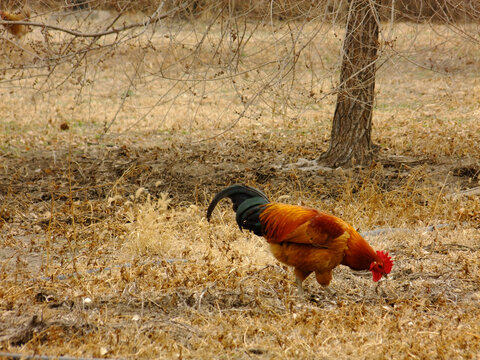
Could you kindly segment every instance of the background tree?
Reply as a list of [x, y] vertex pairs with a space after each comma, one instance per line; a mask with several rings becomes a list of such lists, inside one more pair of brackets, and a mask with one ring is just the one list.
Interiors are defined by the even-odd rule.
[[372, 157], [372, 151], [374, 147], [371, 140], [372, 120], [372, 113], [374, 98], [375, 78], [379, 28], [378, 17], [378, 5], [375, 1], [363, 0], [350, 0], [346, 31], [343, 46], [341, 72], [334, 115], [329, 148], [320, 158], [321, 162], [329, 166], [339, 166], [355, 164], [364, 164], [370, 161]]

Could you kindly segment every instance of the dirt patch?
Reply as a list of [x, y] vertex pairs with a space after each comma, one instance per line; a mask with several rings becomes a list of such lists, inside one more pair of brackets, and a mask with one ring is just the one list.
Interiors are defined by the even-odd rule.
[[[440, 159], [416, 158], [403, 156], [382, 156], [368, 168], [342, 169], [330, 169], [306, 165], [299, 154], [319, 155], [318, 145], [314, 143], [302, 144], [300, 151], [284, 151], [285, 144], [278, 142], [269, 142], [254, 139], [240, 143], [225, 139], [220, 149], [215, 142], [196, 144], [163, 140], [163, 147], [140, 148], [135, 146], [110, 146], [90, 145], [73, 153], [60, 149], [54, 152], [37, 150], [24, 153], [14, 158], [3, 158], [3, 167], [12, 171], [0, 173], [1, 193], [8, 194], [7, 201], [16, 197], [26, 197], [29, 203], [48, 203], [54, 194], [55, 200], [64, 201], [71, 197], [74, 201], [84, 199], [97, 200], [106, 199], [108, 195], [119, 192], [127, 196], [135, 193], [138, 187], [144, 187], [153, 195], [157, 196], [162, 192], [168, 192], [177, 202], [192, 201], [192, 196], [199, 196], [195, 201], [206, 202], [204, 189], [210, 192], [233, 182], [255, 183], [265, 187], [292, 187], [293, 178], [303, 187], [308, 187], [310, 191], [324, 190], [323, 196], [334, 196], [337, 185], [352, 181], [357, 184], [370, 178], [378, 182], [380, 187], [387, 191], [403, 186], [411, 175], [421, 172], [425, 182], [444, 183], [448, 191], [469, 189], [477, 184], [480, 167], [479, 163], [471, 159], [466, 160], [446, 158]], [[10, 220], [10, 214], [4, 205], [4, 220]]]

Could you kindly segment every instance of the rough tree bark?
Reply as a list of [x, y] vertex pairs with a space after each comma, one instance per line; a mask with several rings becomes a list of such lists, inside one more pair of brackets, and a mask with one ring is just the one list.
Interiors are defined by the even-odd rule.
[[371, 140], [371, 131], [372, 111], [374, 99], [374, 92], [379, 29], [378, 18], [378, 2], [370, 0], [350, 0], [348, 17], [344, 42], [340, 79], [336, 107], [334, 115], [329, 149], [320, 156], [319, 162], [330, 167], [347, 166], [358, 164], [365, 164], [371, 161], [374, 147]]

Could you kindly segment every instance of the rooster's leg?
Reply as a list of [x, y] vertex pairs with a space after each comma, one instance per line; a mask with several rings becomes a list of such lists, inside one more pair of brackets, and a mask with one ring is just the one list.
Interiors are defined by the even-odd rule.
[[305, 293], [303, 287], [302, 283], [303, 281], [297, 277], [296, 276], [296, 281], [298, 293], [299, 296], [304, 296]]
[[310, 275], [311, 271], [303, 271], [296, 268], [295, 268], [294, 272], [295, 274], [297, 287], [299, 296], [304, 296], [303, 281]]

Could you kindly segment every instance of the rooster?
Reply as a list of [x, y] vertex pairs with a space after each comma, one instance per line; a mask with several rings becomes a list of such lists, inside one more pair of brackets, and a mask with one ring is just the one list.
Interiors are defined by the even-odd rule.
[[293, 267], [299, 294], [304, 295], [302, 283], [314, 271], [318, 283], [326, 287], [332, 279], [332, 270], [340, 264], [345, 265], [354, 270], [371, 270], [373, 277], [375, 283], [391, 272], [393, 264], [391, 257], [383, 251], [375, 251], [353, 227], [338, 217], [306, 207], [270, 202], [264, 193], [254, 188], [241, 185], [232, 185], [219, 192], [212, 200], [207, 211], [207, 218], [209, 222], [212, 213], [219, 201], [227, 197], [231, 199], [236, 216], [236, 222], [241, 230], [246, 229], [259, 236], [263, 236], [269, 244], [271, 252], [280, 262]]
[[[20, 13], [12, 13], [5, 11], [0, 11], [0, 16], [1, 20], [12, 21], [27, 21], [30, 16], [30, 11], [26, 9]], [[22, 37], [29, 31], [29, 27], [25, 25], [17, 24], [3, 24], [6, 30], [18, 38]]]

